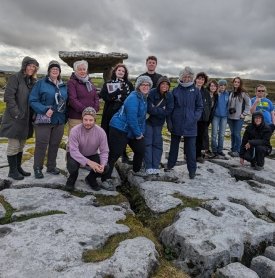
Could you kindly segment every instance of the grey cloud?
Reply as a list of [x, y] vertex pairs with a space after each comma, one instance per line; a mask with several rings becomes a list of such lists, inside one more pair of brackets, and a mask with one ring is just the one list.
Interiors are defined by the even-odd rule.
[[[53, 58], [58, 58], [58, 50], [85, 50], [107, 52], [128, 52], [129, 58], [125, 62], [129, 69], [131, 75], [137, 75], [145, 71], [145, 60], [148, 55], [156, 55], [159, 60], [157, 71], [172, 76], [177, 76], [180, 69], [187, 64], [193, 67], [197, 71], [205, 71], [214, 76], [231, 76], [236, 74], [251, 78], [269, 80], [274, 78], [275, 65], [273, 61], [275, 39], [273, 35], [275, 23], [273, 12], [275, 7], [275, 2], [271, 0], [234, 0], [230, 1], [218, 0], [195, 1], [191, 0], [154, 1], [116, 0], [104, 0], [98, 1], [84, 0], [80, 2], [68, 0], [50, 1], [23, 0], [5, 0], [1, 2], [0, 19], [0, 69], [15, 67], [23, 55], [31, 55], [41, 60], [41, 71], [45, 70], [47, 62]], [[62, 72], [71, 72], [68, 67]]]

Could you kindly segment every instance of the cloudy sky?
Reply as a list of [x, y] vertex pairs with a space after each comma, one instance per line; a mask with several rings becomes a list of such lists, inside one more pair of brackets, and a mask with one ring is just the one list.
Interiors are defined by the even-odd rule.
[[84, 0], [80, 1], [64, 0], [1, 0], [0, 11], [0, 70], [17, 70], [23, 57], [27, 55], [35, 57], [41, 63], [40, 72], [45, 72], [48, 62], [52, 59], [56, 59], [63, 63], [63, 73], [69, 74], [71, 70], [65, 63], [60, 60], [58, 54], [59, 50], [70, 51], [95, 51], [107, 53], [112, 52], [128, 53], [129, 57], [125, 62], [132, 76], [137, 75], [145, 71], [145, 60], [148, 55], [156, 55], [158, 59], [158, 72], [170, 76], [177, 76], [180, 69], [187, 65], [192, 66], [195, 72], [204, 71], [212, 77], [233, 77], [237, 75], [242, 77], [263, 80], [275, 80], [275, 0], [169, 0]]

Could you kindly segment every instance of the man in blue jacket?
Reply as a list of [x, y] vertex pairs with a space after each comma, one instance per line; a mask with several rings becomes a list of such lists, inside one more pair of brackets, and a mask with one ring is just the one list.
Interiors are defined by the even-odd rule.
[[182, 135], [184, 138], [184, 144], [188, 171], [190, 179], [194, 179], [197, 167], [196, 160], [196, 146], [197, 126], [197, 122], [201, 117], [203, 109], [203, 104], [200, 91], [195, 87], [193, 82], [194, 74], [193, 70], [189, 67], [185, 67], [179, 74], [178, 86], [173, 89], [172, 93], [174, 97], [174, 108], [171, 115], [168, 119], [168, 128], [171, 133], [171, 140], [170, 149], [166, 171], [168, 171], [175, 166], [178, 156], [179, 145]]

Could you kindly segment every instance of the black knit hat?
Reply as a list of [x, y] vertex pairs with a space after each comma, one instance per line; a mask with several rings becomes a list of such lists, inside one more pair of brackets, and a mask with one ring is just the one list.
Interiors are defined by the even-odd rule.
[[59, 62], [55, 60], [53, 60], [49, 62], [48, 69], [48, 74], [51, 68], [55, 67], [59, 68], [60, 74], [61, 72], [61, 68]]

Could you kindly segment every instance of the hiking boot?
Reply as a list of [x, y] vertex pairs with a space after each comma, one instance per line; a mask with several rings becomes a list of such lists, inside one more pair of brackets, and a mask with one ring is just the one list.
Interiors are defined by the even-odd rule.
[[239, 153], [237, 152], [228, 152], [228, 154], [232, 157], [239, 157]]
[[99, 191], [101, 188], [96, 181], [94, 184], [92, 184], [90, 183], [87, 177], [85, 179], [86, 184], [90, 186], [92, 190], [97, 191]]
[[196, 161], [202, 164], [205, 162], [204, 158], [202, 157], [197, 157]]
[[108, 191], [113, 191], [115, 190], [114, 187], [112, 180], [113, 179], [108, 179], [102, 182], [102, 188]]
[[136, 172], [134, 171], [132, 172], [134, 176], [136, 176], [145, 177], [149, 175], [143, 170], [141, 170]]
[[264, 167], [262, 166], [255, 165], [254, 169], [257, 171], [260, 171], [264, 169]]
[[34, 174], [36, 179], [40, 179], [44, 178], [44, 176], [42, 172], [42, 169], [40, 167], [36, 167], [35, 169], [34, 167]]
[[55, 167], [56, 168], [48, 169], [47, 168], [47, 173], [49, 173], [53, 175], [59, 175], [60, 174], [60, 170], [59, 169]]
[[192, 179], [196, 178], [195, 177], [195, 173], [191, 173], [190, 171], [189, 176], [189, 178]]
[[223, 156], [224, 158], [225, 154], [221, 151], [217, 153], [219, 154], [217, 155]]

